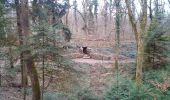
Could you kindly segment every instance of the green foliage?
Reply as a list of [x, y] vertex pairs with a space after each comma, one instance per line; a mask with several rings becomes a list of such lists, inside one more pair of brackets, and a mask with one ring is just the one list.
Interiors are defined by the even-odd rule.
[[60, 93], [53, 93], [48, 92], [44, 93], [44, 100], [68, 100], [68, 99], [67, 95]]
[[[41, 27], [37, 29], [39, 29], [43, 31], [43, 27], [46, 28], [47, 31], [49, 27], [52, 30], [49, 32], [50, 31], [46, 32], [44, 31], [43, 34], [50, 34], [50, 33], [54, 35], [55, 33], [56, 35], [52, 37], [54, 37], [61, 40], [61, 38], [65, 37], [64, 38], [66, 42], [67, 41], [69, 42], [71, 38], [71, 32], [67, 26], [63, 24], [61, 18], [66, 14], [66, 10], [69, 9], [70, 6], [68, 0], [63, 0], [62, 3], [56, 2], [54, 2], [50, 0], [46, 0], [45, 2], [40, 3], [40, 1], [34, 1], [33, 4], [33, 18], [35, 23], [36, 21], [34, 20], [39, 19], [38, 22], [40, 23], [37, 23], [36, 27]], [[60, 37], [59, 33], [61, 32], [61, 29], [64, 34], [63, 33], [63, 37]], [[50, 19], [52, 14], [52, 21], [53, 19], [52, 23], [47, 21]], [[56, 31], [60, 31], [57, 33], [56, 32]], [[38, 32], [41, 33], [41, 31]], [[48, 14], [50, 13], [51, 15]], [[58, 37], [60, 38], [57, 38]]]
[[152, 100], [156, 97], [157, 97], [160, 92], [158, 92], [160, 91], [153, 88], [148, 85], [145, 84], [141, 85], [139, 89], [137, 87], [135, 82], [131, 80], [123, 78], [119, 78], [118, 81], [119, 79], [119, 83], [118, 88], [116, 84], [115, 86], [116, 82], [115, 84], [114, 82], [110, 90], [106, 93], [105, 98], [107, 100]]
[[44, 100], [78, 100], [75, 96], [67, 94], [55, 92], [45, 92], [44, 95]]
[[71, 32], [67, 26], [62, 23], [57, 23], [53, 25], [54, 30], [55, 29], [59, 29], [58, 30], [62, 29], [64, 33], [64, 36], [65, 40], [69, 42], [71, 38], [72, 33]]
[[[65, 59], [61, 56], [61, 53], [63, 53], [63, 46], [65, 41], [69, 41], [71, 38], [71, 33], [68, 27], [62, 23], [61, 19], [65, 13], [65, 12], [69, 7], [67, 0], [63, 1], [64, 4], [56, 2], [52, 2], [51, 0], [48, 0], [40, 4], [38, 3], [40, 2], [32, 2], [34, 3], [35, 11], [34, 13], [37, 14], [33, 17], [37, 17], [39, 18], [38, 22], [35, 21], [33, 28], [34, 34], [28, 38], [29, 44], [26, 45], [28, 46], [20, 46], [21, 50], [28, 49], [33, 52], [32, 53], [33, 57], [37, 60], [42, 60], [43, 56], [45, 60], [45, 61], [56, 62], [54, 63], [58, 65], [57, 66], [61, 65], [61, 61], [62, 63]], [[53, 21], [51, 22], [47, 21], [49, 20], [49, 12], [52, 13]], [[43, 15], [43, 18], [40, 17]], [[37, 5], [38, 7], [35, 6]], [[37, 12], [38, 10], [38, 14]]]
[[9, 17], [8, 12], [9, 14], [8, 10], [9, 9], [5, 7], [5, 2], [4, 4], [5, 0], [1, 0], [0, 3], [0, 46], [10, 46], [15, 44], [16, 42], [16, 36], [14, 36], [13, 32], [15, 31], [11, 29], [13, 28], [11, 27], [15, 27], [13, 26], [12, 25], [10, 22], [10, 19], [6, 18]]
[[[62, 38], [63, 37], [58, 36], [58, 33], [55, 34], [53, 31], [53, 26], [49, 24], [45, 21], [41, 21], [40, 24], [34, 26], [34, 31], [36, 34], [31, 36], [31, 37], [28, 38], [28, 42], [29, 41], [27, 45], [29, 45], [29, 48], [27, 49], [31, 49], [33, 55], [36, 59], [38, 56], [43, 57], [41, 56], [46, 55], [45, 58], [49, 58], [46, 56], [50, 55], [54, 55], [54, 57], [56, 56], [61, 57], [60, 53], [61, 53], [63, 49], [62, 47], [63, 43], [62, 43], [63, 41], [58, 40]], [[26, 49], [28, 47], [23, 46], [22, 49]]]
[[85, 90], [78, 92], [77, 95], [78, 100], [98, 100], [96, 96], [90, 91], [88, 90]]
[[[163, 81], [167, 80], [168, 77], [170, 77], [170, 74], [167, 69], [161, 69], [159, 70], [149, 70], [144, 72], [144, 81], [152, 80], [156, 82], [165, 82]], [[158, 75], [158, 73], [159, 73], [159, 74]]]
[[170, 92], [169, 85], [170, 80], [169, 76], [170, 78], [170, 72], [169, 74], [170, 69], [168, 64], [165, 69], [151, 70], [145, 71], [144, 74], [143, 78], [144, 82], [145, 83], [150, 85], [151, 87], [159, 89], [159, 90], [162, 92], [158, 94], [158, 100], [169, 100], [170, 96]]
[[45, 0], [47, 1], [43, 3], [47, 6], [47, 8], [54, 11], [55, 16], [60, 17], [58, 18], [62, 18], [66, 13], [66, 10], [69, 9], [70, 6], [68, 0], [63, 0], [62, 3], [56, 2], [54, 2], [50, 0]]
[[167, 40], [166, 36], [165, 35], [166, 31], [167, 31], [165, 27], [163, 27], [161, 23], [160, 23], [155, 19], [151, 24], [151, 25], [148, 31], [146, 36], [145, 37], [145, 64], [146, 68], [159, 68], [164, 66], [168, 63], [167, 58], [168, 58], [167, 54], [169, 50], [168, 51], [168, 47], [170, 44]]
[[[128, 78], [122, 78], [123, 75], [118, 77], [118, 88], [117, 85], [116, 79], [117, 80], [116, 78], [115, 81], [110, 88], [106, 94], [105, 97], [106, 100], [169, 100], [170, 96], [170, 90], [169, 85], [170, 79], [170, 75], [169, 70], [170, 72], [170, 67], [168, 64], [165, 68], [165, 69], [152, 70], [148, 70], [143, 72], [143, 85], [142, 83], [139, 89], [138, 89], [134, 80], [131, 80], [129, 79], [129, 75], [124, 77], [128, 77]], [[135, 74], [133, 70], [132, 72], [131, 69], [135, 69], [130, 67], [134, 66], [132, 67], [136, 66], [131, 64], [130, 65], [126, 66], [127, 70], [134, 73], [128, 73], [133, 75]]]
[[5, 37], [5, 29], [6, 23], [4, 15], [5, 14], [4, 10], [4, 6], [0, 1], [0, 37], [1, 39]]

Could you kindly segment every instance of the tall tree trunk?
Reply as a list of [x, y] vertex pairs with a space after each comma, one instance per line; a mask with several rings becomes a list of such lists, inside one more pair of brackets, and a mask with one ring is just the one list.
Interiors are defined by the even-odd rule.
[[88, 3], [88, 33], [90, 34], [94, 34], [95, 28], [94, 22], [95, 24], [94, 19], [94, 14], [92, 10], [93, 10], [93, 4], [89, 3], [93, 1], [89, 0]]
[[98, 0], [94, 0], [95, 4], [94, 2], [94, 15], [95, 19], [94, 17], [95, 21], [95, 30], [96, 28], [95, 33], [97, 33], [98, 25]]
[[[115, 35], [116, 41], [115, 40], [116, 44], [115, 42], [116, 51], [115, 66], [117, 73], [116, 72], [117, 80], [116, 84], [117, 86], [117, 96], [119, 92], [118, 93], [119, 89], [119, 81], [118, 77], [119, 69], [119, 53], [120, 47], [119, 49], [120, 45], [120, 23], [121, 19], [120, 12], [121, 14], [120, 10], [121, 11], [120, 5], [121, 7], [120, 1], [122, 0], [115, 0], [116, 10], [115, 27], [116, 25], [116, 37]], [[116, 98], [119, 99], [119, 97]]]
[[69, 9], [68, 12], [66, 14], [65, 21], [67, 26], [69, 26], [69, 22], [68, 18], [69, 14]]
[[[22, 24], [22, 19], [21, 21], [22, 16], [21, 13], [22, 15], [21, 11], [20, 2], [19, 0], [15, 0], [16, 9], [17, 19], [17, 23], [18, 31], [19, 41], [20, 45], [23, 45], [23, 38], [22, 33], [23, 35]], [[26, 80], [27, 82], [27, 77], [24, 77], [28, 75], [23, 75], [27, 73], [24, 66], [23, 58], [23, 54], [21, 51], [20, 58], [21, 74], [21, 83], [24, 88], [25, 85], [23, 84], [28, 83], [23, 81]]]
[[110, 0], [109, 3], [109, 8], [110, 20], [110, 22], [112, 18], [112, 14], [113, 8], [112, 10], [113, 2], [114, 1]]
[[136, 82], [139, 87], [142, 82], [142, 75], [143, 71], [142, 73], [143, 65], [144, 61], [143, 63], [144, 59], [144, 43], [143, 39], [139, 36], [137, 42], [138, 40], [137, 45], [137, 58], [136, 63], [137, 61], [136, 70]]
[[152, 0], [150, 0], [149, 5], [150, 5], [149, 8], [149, 13], [150, 11], [149, 15], [151, 22], [153, 18], [152, 9]]
[[2, 77], [1, 73], [2, 73], [1, 69], [2, 69], [0, 65], [0, 88], [2, 85]]
[[147, 20], [147, 0], [141, 0], [141, 7], [140, 22], [140, 32], [138, 32], [137, 27], [137, 25], [135, 21], [135, 16], [132, 11], [132, 8], [131, 8], [129, 0], [125, 0], [126, 6], [127, 6], [129, 19], [132, 26], [132, 28], [135, 34], [135, 37], [137, 45], [137, 55], [136, 64], [137, 62], [136, 69], [136, 82], [138, 86], [139, 87], [142, 82], [142, 73], [143, 73], [142, 71], [144, 63], [144, 34], [146, 30]]
[[38, 4], [37, 0], [33, 0], [32, 5], [32, 13], [33, 11], [32, 16], [32, 22], [35, 23], [36, 23], [37, 15], [36, 15], [38, 11], [38, 7], [37, 2]]
[[[74, 0], [73, 2], [74, 10], [74, 14], [75, 26], [78, 27], [77, 24], [77, 19], [78, 21], [77, 16], [77, 0]], [[78, 32], [78, 28], [76, 28], [76, 32]], [[66, 15], [67, 17], [67, 14]]]
[[31, 80], [32, 92], [33, 92], [32, 95], [32, 100], [40, 100], [40, 87], [38, 78], [38, 74], [34, 64], [33, 58], [31, 56], [31, 52], [30, 51], [26, 51], [25, 50], [24, 55], [25, 60], [29, 75]]
[[13, 58], [12, 51], [12, 47], [9, 47], [9, 55], [10, 67], [13, 68], [14, 68]]
[[[38, 77], [38, 74], [34, 65], [34, 62], [31, 56], [31, 51], [23, 51], [21, 54], [22, 73], [23, 79], [22, 77], [23, 81], [24, 87], [26, 87], [26, 80], [24, 80], [28, 78], [26, 78], [27, 76], [27, 72], [26, 70], [27, 68], [31, 81], [33, 96], [32, 94], [32, 100], [40, 100], [40, 89]], [[29, 29], [30, 31], [29, 26], [29, 15], [28, 0], [24, 0], [18, 1], [20, 0], [15, 0], [17, 16], [18, 33], [19, 35], [20, 45], [25, 45], [27, 44], [26, 39], [29, 35], [30, 34]], [[26, 99], [25, 95], [24, 98], [25, 99]]]
[[[22, 16], [21, 5], [19, 0], [15, 0], [16, 10], [17, 16], [17, 20], [18, 32], [20, 45], [23, 45], [23, 40], [24, 42], [23, 36], [24, 30], [23, 32]], [[26, 100], [26, 89], [28, 81], [27, 76], [27, 72], [26, 65], [24, 63], [23, 56], [24, 58], [23, 53], [24, 52], [21, 52], [20, 57], [21, 72], [21, 82], [22, 86], [24, 89], [23, 100]]]
[[[31, 80], [32, 90], [33, 94], [32, 92], [32, 100], [40, 100], [40, 89], [38, 77], [38, 74], [34, 65], [34, 62], [31, 56], [31, 51], [24, 51], [23, 55], [25, 60], [26, 66], [29, 73], [29, 76]], [[23, 35], [26, 39], [27, 35], [28, 37], [30, 33], [29, 30], [30, 30], [29, 27], [30, 29], [29, 24], [29, 11], [28, 4], [28, 0], [22, 0], [21, 3], [22, 18], [23, 30], [24, 31]], [[25, 40], [24, 44], [27, 45], [27, 43]]]
[[82, 29], [86, 32], [84, 33], [88, 34], [88, 27], [87, 23], [88, 25], [87, 18], [88, 20], [87, 15], [87, 13], [88, 9], [87, 11], [88, 1], [87, 0], [83, 0], [82, 2], [83, 8], [83, 17], [84, 15], [83, 19], [84, 17], [84, 22], [85, 24], [83, 28]]
[[108, 4], [107, 0], [104, 0], [104, 32], [106, 36], [107, 32], [107, 25], [108, 23], [107, 24], [108, 20], [108, 16], [107, 12], [108, 8]]

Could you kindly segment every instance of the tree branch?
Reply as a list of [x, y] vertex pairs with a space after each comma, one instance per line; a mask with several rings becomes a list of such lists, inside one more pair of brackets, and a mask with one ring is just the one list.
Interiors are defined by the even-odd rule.
[[134, 22], [134, 18], [135, 19], [132, 12], [132, 8], [130, 7], [129, 0], [125, 0], [126, 6], [128, 10], [128, 14], [130, 22], [132, 26], [132, 28], [134, 32], [136, 40], [138, 40], [137, 36], [138, 36], [137, 24]]
[[[141, 31], [144, 31], [146, 30], [147, 20], [147, 0], [141, 0], [142, 13], [141, 14], [140, 19], [140, 23]], [[140, 32], [142, 33], [144, 32]]]

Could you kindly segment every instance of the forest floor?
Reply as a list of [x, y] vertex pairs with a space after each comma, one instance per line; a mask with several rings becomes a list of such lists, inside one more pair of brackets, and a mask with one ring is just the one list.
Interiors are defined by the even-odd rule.
[[[76, 63], [82, 65], [89, 65], [89, 73], [88, 71], [89, 77], [89, 86], [87, 86], [92, 92], [98, 96], [103, 95], [105, 95], [104, 94], [109, 86], [114, 81], [115, 77], [114, 75], [115, 71], [115, 66], [114, 66], [116, 54], [114, 46], [114, 41], [98, 40], [81, 40], [76, 41], [75, 39], [74, 43], [79, 43], [76, 45], [83, 46], [88, 46], [91, 50], [91, 58], [84, 58], [80, 56], [76, 56], [72, 57], [72, 60]], [[123, 41], [121, 44], [120, 49], [120, 53], [118, 57], [119, 59], [120, 68], [119, 71], [125, 73], [127, 72], [124, 72], [128, 69], [124, 68], [127, 65], [135, 62], [136, 51], [135, 43], [132, 41]], [[76, 57], [78, 58], [74, 58], [74, 57]], [[75, 52], [74, 54], [75, 55]]]
[[[47, 90], [48, 91], [58, 91], [71, 92], [75, 89], [71, 89], [67, 91], [64, 90], [75, 87], [76, 88], [81, 88], [80, 90], [88, 88], [89, 89], [94, 93], [99, 96], [104, 94], [106, 89], [108, 88], [112, 81], [114, 81], [114, 77], [116, 77], [112, 75], [115, 73], [114, 66], [115, 59], [116, 53], [115, 55], [114, 41], [109, 41], [98, 39], [100, 40], [75, 39], [74, 39], [68, 44], [72, 47], [67, 49], [64, 55], [72, 60], [73, 65], [72, 65], [75, 70], [79, 72], [84, 73], [76, 76], [76, 80], [74, 79], [72, 80], [69, 78], [73, 76], [69, 73], [66, 73], [69, 75], [63, 74], [62, 76], [60, 71], [60, 77], [56, 76], [58, 75], [58, 71], [54, 72], [53, 79], [53, 80]], [[136, 48], [135, 43], [132, 41], [128, 40], [121, 43], [120, 50], [119, 60], [120, 66], [120, 72], [126, 73], [127, 69], [123, 67], [128, 64], [133, 63], [135, 62]], [[0, 100], [22, 100], [22, 90], [18, 87], [14, 87], [10, 85], [8, 86], [3, 85], [5, 86], [1, 88], [0, 89]], [[91, 49], [90, 54], [91, 54], [91, 58], [83, 58], [83, 55], [79, 50], [78, 46], [87, 46]], [[9, 80], [16, 80], [13, 82], [19, 84], [19, 80], [20, 75], [15, 75], [16, 77]], [[32, 98], [31, 97], [29, 93], [28, 94], [28, 100]], [[46, 80], [50, 81], [49, 77], [46, 77]], [[78, 83], [74, 82], [78, 80]]]

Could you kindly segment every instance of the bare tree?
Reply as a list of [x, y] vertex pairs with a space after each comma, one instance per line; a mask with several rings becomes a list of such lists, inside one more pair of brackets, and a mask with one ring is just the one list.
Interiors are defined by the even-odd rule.
[[135, 21], [135, 16], [133, 11], [132, 13], [132, 7], [130, 6], [131, 4], [130, 0], [125, 0], [126, 6], [127, 6], [129, 19], [132, 26], [132, 28], [135, 34], [135, 37], [137, 45], [137, 58], [136, 62], [137, 60], [136, 71], [136, 81], [138, 85], [139, 86], [142, 82], [142, 72], [143, 74], [142, 70], [144, 61], [144, 33], [146, 32], [147, 28], [146, 29], [147, 21], [147, 0], [140, 0], [141, 10], [141, 12], [139, 18], [140, 22], [139, 20], [140, 24], [140, 30], [138, 30], [137, 25], [137, 23]]
[[152, 4], [152, 0], [150, 0], [149, 3], [149, 15], [151, 22], [153, 18], [153, 17]]
[[83, 9], [83, 16], [85, 17], [83, 17], [85, 25], [84, 26], [82, 29], [84, 30], [87, 35], [88, 33], [88, 28], [87, 24], [88, 12], [87, 13], [88, 9], [87, 7], [88, 5], [88, 0], [84, 0], [82, 1]]
[[[74, 0], [73, 3], [74, 9], [73, 7], [74, 11], [74, 17], [76, 28], [77, 26], [77, 8], [78, 4], [77, 6], [77, 0]], [[77, 32], [77, 27], [76, 30]]]
[[107, 14], [108, 10], [108, 5], [110, 4], [106, 1], [108, 0], [104, 0], [104, 5], [103, 9], [104, 13], [104, 31], [105, 35], [107, 31], [107, 27], [108, 17], [108, 12]]

